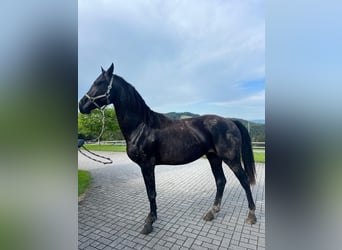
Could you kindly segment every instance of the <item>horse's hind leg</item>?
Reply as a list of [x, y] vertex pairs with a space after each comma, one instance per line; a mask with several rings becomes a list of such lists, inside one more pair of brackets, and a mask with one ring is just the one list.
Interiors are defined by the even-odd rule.
[[210, 163], [213, 174], [215, 178], [217, 189], [216, 195], [214, 203], [212, 207], [206, 214], [203, 218], [203, 219], [207, 221], [211, 221], [214, 217], [214, 214], [220, 211], [220, 207], [223, 193], [226, 182], [226, 180], [222, 167], [222, 161], [216, 154], [212, 153], [207, 153], [207, 157]]
[[254, 203], [251, 191], [249, 181], [248, 183], [248, 178], [246, 173], [242, 167], [240, 161], [240, 159], [236, 159], [232, 161], [224, 159], [224, 162], [229, 166], [236, 176], [240, 182], [240, 183], [244, 189], [247, 197], [249, 209], [248, 218], [244, 221], [249, 224], [255, 224], [257, 220], [255, 214], [255, 203]]

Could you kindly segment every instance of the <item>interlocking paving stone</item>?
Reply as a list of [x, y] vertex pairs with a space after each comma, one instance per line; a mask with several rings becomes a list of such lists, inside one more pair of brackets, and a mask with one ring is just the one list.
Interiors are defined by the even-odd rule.
[[215, 215], [214, 221], [206, 222], [202, 218], [212, 205], [215, 197], [216, 187], [209, 163], [206, 159], [202, 158], [190, 164], [177, 166], [156, 166], [156, 180], [158, 215], [158, 220], [153, 224], [154, 228], [152, 233], [145, 235], [140, 234], [145, 219], [149, 211], [149, 205], [140, 169], [136, 164], [130, 161], [125, 153], [101, 152], [101, 154], [111, 157], [115, 163], [111, 165], [103, 165], [89, 160], [79, 154], [79, 168], [90, 171], [92, 176], [92, 184], [83, 200], [79, 204], [79, 244], [78, 249], [106, 249], [179, 249], [265, 249], [265, 215], [264, 184], [265, 168], [264, 164], [256, 164], [257, 176], [257, 184], [251, 187], [256, 206], [256, 216], [258, 221], [254, 226], [243, 223], [248, 213], [248, 206], [246, 197], [243, 189], [229, 167], [223, 165], [227, 182], [222, 200], [221, 211]]

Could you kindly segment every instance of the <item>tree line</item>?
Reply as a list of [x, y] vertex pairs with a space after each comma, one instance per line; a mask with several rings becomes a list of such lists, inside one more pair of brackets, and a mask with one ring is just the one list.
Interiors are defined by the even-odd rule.
[[[99, 109], [95, 109], [89, 114], [84, 114], [78, 113], [78, 138], [80, 139], [91, 140], [96, 138], [100, 135], [102, 128], [102, 113]], [[110, 108], [106, 108], [104, 111], [105, 115], [105, 122], [104, 131], [102, 135], [101, 140], [123, 140], [124, 138], [121, 132], [114, 109]]]
[[[97, 138], [101, 132], [102, 126], [102, 113], [99, 109], [94, 109], [91, 113], [87, 115], [78, 113], [78, 138], [80, 139], [91, 140]], [[115, 112], [114, 108], [107, 108], [104, 110], [105, 114], [105, 125], [103, 134], [101, 140], [107, 141], [116, 140], [123, 140], [124, 138], [120, 129]], [[265, 124], [261, 124], [245, 121], [247, 120], [237, 119], [243, 123], [249, 130], [252, 141], [257, 142], [265, 142]], [[172, 112], [165, 115], [171, 118], [176, 119], [187, 117], [194, 117], [199, 115], [187, 112], [181, 113]]]

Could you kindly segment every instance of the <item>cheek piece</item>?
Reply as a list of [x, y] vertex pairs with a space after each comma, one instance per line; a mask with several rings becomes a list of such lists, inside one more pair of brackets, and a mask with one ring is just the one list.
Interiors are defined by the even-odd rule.
[[[87, 94], [85, 95], [90, 101], [91, 102], [99, 109], [103, 109], [108, 105], [110, 104], [110, 98], [109, 100], [110, 94], [110, 92], [112, 87], [114, 76], [112, 76], [106, 92], [104, 94], [93, 97], [92, 97]], [[107, 103], [107, 104], [102, 106], [102, 107], [98, 105], [99, 104], [95, 101], [98, 99], [105, 97], [106, 97]]]

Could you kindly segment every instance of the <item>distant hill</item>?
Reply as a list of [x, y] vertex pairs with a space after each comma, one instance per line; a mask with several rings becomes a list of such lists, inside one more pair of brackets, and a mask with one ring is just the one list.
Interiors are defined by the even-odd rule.
[[265, 142], [265, 124], [261, 123], [258, 123], [241, 119], [233, 118], [231, 119], [234, 119], [239, 120], [249, 131], [251, 138], [252, 141], [255, 142]]
[[250, 121], [256, 123], [261, 124], [265, 124], [265, 120], [263, 119], [260, 119], [256, 120], [252, 120]]
[[[241, 119], [235, 118], [229, 118], [238, 120], [249, 130], [251, 138], [252, 141], [257, 142], [264, 142], [265, 140], [265, 120], [257, 120], [249, 121]], [[199, 114], [195, 114], [190, 112], [170, 112], [165, 114], [163, 114], [170, 118], [175, 119], [181, 119], [195, 117], [199, 116]]]
[[198, 117], [199, 116], [198, 114], [194, 114], [190, 112], [171, 112], [163, 114], [170, 118], [175, 119], [182, 119], [194, 117]]

